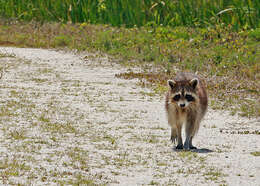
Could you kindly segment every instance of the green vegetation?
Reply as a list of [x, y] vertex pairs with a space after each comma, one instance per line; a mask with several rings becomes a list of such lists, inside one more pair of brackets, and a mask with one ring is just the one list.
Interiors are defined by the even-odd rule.
[[10, 0], [6, 1], [0, 1], [0, 17], [10, 20], [31, 21], [33, 20], [42, 22], [49, 21], [61, 22], [65, 23], [70, 22], [74, 23], [83, 22], [107, 24], [114, 26], [124, 25], [128, 27], [150, 25], [179, 26], [194, 26], [204, 27], [221, 23], [231, 24], [234, 29], [245, 28], [254, 28], [259, 27], [260, 9], [260, 2], [257, 0], [217, 0], [213, 1], [209, 0], [152, 0], [146, 0], [142, 1], [138, 0], [65, 0], [67, 1], [59, 0], [52, 1], [52, 0]]
[[249, 153], [254, 156], [260, 156], [260, 151], [256, 151], [254, 152]]
[[[30, 23], [26, 24], [18, 24], [12, 25], [0, 24], [0, 44], [4, 45], [26, 47], [59, 48], [66, 48], [91, 51], [100, 51], [114, 56], [120, 63], [130, 67], [138, 65], [144, 70], [140, 73], [135, 73], [131, 71], [127, 73], [117, 75], [118, 77], [147, 79], [147, 81], [141, 81], [141, 85], [152, 84], [156, 93], [164, 93], [167, 89], [166, 80], [175, 75], [177, 69], [187, 71], [197, 72], [206, 79], [208, 85], [209, 95], [213, 98], [211, 102], [211, 107], [215, 109], [227, 109], [232, 110], [232, 114], [238, 113], [247, 117], [260, 115], [259, 98], [260, 88], [259, 79], [260, 63], [259, 28], [253, 30], [234, 32], [231, 27], [222, 24], [206, 28], [175, 27], [175, 28], [159, 26], [149, 26], [138, 28], [117, 28], [104, 25], [94, 25], [85, 23], [79, 24], [66, 24], [56, 23], [51, 24], [47, 23], [42, 25], [35, 23]], [[25, 39], [21, 40], [21, 34]]]
[[216, 170], [215, 168], [211, 168], [205, 173], [204, 174], [204, 175], [207, 180], [212, 180], [212, 181], [214, 180], [215, 181], [219, 179], [221, 177], [227, 176], [227, 175], [222, 173], [220, 170]]

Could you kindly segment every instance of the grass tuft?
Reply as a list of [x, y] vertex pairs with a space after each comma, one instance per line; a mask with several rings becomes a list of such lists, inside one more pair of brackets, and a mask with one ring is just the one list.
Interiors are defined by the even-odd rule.
[[249, 153], [254, 156], [260, 156], [260, 151], [256, 151], [254, 152]]

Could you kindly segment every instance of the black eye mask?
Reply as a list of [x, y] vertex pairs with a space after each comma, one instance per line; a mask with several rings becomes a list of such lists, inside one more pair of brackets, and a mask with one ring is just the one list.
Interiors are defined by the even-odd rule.
[[188, 102], [191, 102], [195, 100], [193, 96], [191, 95], [187, 95], [189, 94], [185, 95], [185, 100], [186, 98]]
[[175, 95], [173, 98], [174, 101], [179, 101], [181, 96], [178, 94], [179, 95]]

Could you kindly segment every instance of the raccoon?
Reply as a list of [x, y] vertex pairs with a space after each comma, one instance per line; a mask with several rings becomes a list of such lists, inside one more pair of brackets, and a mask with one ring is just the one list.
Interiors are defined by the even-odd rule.
[[[166, 99], [165, 106], [169, 125], [171, 126], [171, 140], [175, 143], [177, 139], [177, 144], [176, 149], [196, 149], [196, 147], [192, 145], [193, 138], [198, 131], [200, 123], [205, 114], [207, 110], [208, 103], [208, 99], [204, 81], [198, 76], [194, 74], [185, 72], [181, 72], [176, 75], [174, 79], [168, 81], [169, 90], [166, 95]], [[185, 128], [186, 137], [184, 145], [183, 144], [181, 133], [183, 124]]]

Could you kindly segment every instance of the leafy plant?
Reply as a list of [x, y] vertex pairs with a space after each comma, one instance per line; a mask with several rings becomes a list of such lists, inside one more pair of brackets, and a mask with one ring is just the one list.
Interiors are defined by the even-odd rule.
[[87, 22], [97, 24], [97, 23], [110, 24], [113, 26], [124, 26], [129, 27], [149, 25], [188, 26], [195, 26], [204, 27], [221, 23], [228, 25], [232, 25], [233, 29], [242, 29], [255, 28], [259, 26], [260, 10], [259, 11], [260, 1], [244, 0], [239, 1], [235, 0], [217, 0], [213, 1], [207, 0], [181, 0], [177, 1], [169, 0], [146, 0], [144, 1], [136, 0], [59, 0], [51, 1], [53, 0], [9, 0], [7, 1], [0, 1], [0, 17], [10, 20], [17, 20], [28, 21], [35, 20], [41, 22], [48, 22], [53, 21], [66, 23], [67, 22], [78, 23]]

